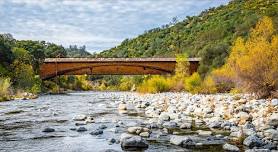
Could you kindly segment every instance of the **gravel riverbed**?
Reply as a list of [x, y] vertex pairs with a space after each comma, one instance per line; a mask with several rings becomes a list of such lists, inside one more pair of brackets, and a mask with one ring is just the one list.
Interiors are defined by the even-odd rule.
[[138, 151], [226, 151], [277, 151], [278, 139], [278, 99], [266, 100], [256, 100], [247, 95], [231, 95], [227, 94], [207, 95], [194, 95], [183, 93], [140, 94], [129, 92], [77, 92], [63, 95], [50, 95], [42, 96], [37, 99], [27, 100], [18, 100], [0, 103], [0, 151], [68, 151], [95, 152]]

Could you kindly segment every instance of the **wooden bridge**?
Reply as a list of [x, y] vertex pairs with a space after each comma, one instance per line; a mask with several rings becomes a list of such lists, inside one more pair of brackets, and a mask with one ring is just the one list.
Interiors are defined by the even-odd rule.
[[[47, 58], [44, 62], [40, 68], [40, 75], [43, 80], [49, 79], [61, 75], [85, 75], [83, 74], [92, 75], [144, 75], [148, 74], [155, 75], [171, 74], [175, 71], [176, 59], [174, 58]], [[196, 72], [199, 65], [200, 58], [189, 58], [190, 67], [189, 68], [191, 73]]]

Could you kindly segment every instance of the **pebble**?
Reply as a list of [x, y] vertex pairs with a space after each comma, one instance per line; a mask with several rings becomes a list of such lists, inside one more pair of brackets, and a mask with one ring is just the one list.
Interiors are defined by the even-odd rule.
[[48, 133], [53, 132], [55, 132], [55, 129], [51, 128], [45, 128], [42, 132]]
[[94, 135], [99, 135], [103, 134], [103, 130], [99, 129], [97, 129], [93, 131], [89, 134]]
[[84, 132], [88, 130], [84, 127], [80, 127], [75, 131], [80, 132]]

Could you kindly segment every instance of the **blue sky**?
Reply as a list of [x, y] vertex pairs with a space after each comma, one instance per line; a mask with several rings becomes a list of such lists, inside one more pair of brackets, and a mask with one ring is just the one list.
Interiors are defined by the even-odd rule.
[[183, 20], [187, 16], [198, 15], [201, 11], [214, 6], [218, 6], [222, 4], [227, 4], [229, 0], [0, 0], [0, 16], [1, 20], [0, 25], [0, 33], [10, 33], [17, 39], [45, 40], [46, 41], [61, 44], [66, 47], [71, 44], [82, 45], [86, 45], [88, 51], [93, 52], [108, 49], [117, 45], [127, 38], [133, 38], [147, 30], [169, 23], [173, 17], [177, 16], [179, 20]]

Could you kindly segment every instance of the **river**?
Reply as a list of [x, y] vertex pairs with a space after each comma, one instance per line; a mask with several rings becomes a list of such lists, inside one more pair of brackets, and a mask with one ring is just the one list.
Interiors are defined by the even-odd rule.
[[[121, 134], [122, 133], [126, 132], [127, 127], [141, 124], [149, 118], [144, 117], [144, 112], [131, 107], [127, 114], [119, 114], [118, 109], [118, 103], [122, 100], [133, 100], [134, 96], [129, 99], [128, 93], [120, 92], [76, 92], [62, 95], [48, 95], [40, 96], [39, 98], [30, 100], [17, 100], [0, 103], [0, 151], [6, 152], [46, 152], [53, 151], [80, 152], [95, 152], [102, 151], [106, 149], [112, 149], [118, 151], [122, 151], [120, 144], [111, 144], [108, 139], [113, 138], [118, 139]], [[180, 147], [172, 145], [167, 140], [159, 140], [152, 142], [148, 141], [149, 147], [146, 151], [152, 152], [153, 151], [183, 151], [184, 149]], [[79, 127], [73, 119], [76, 115], [85, 115], [93, 117], [96, 122], [84, 125], [89, 130], [84, 132], [78, 132], [74, 129]], [[96, 136], [89, 134], [91, 131], [104, 124], [107, 126], [102, 135]], [[56, 132], [46, 133], [41, 131], [48, 127], [54, 128]], [[120, 127], [115, 127], [115, 125], [120, 122], [124, 125]], [[156, 134], [154, 130], [152, 134]]]

